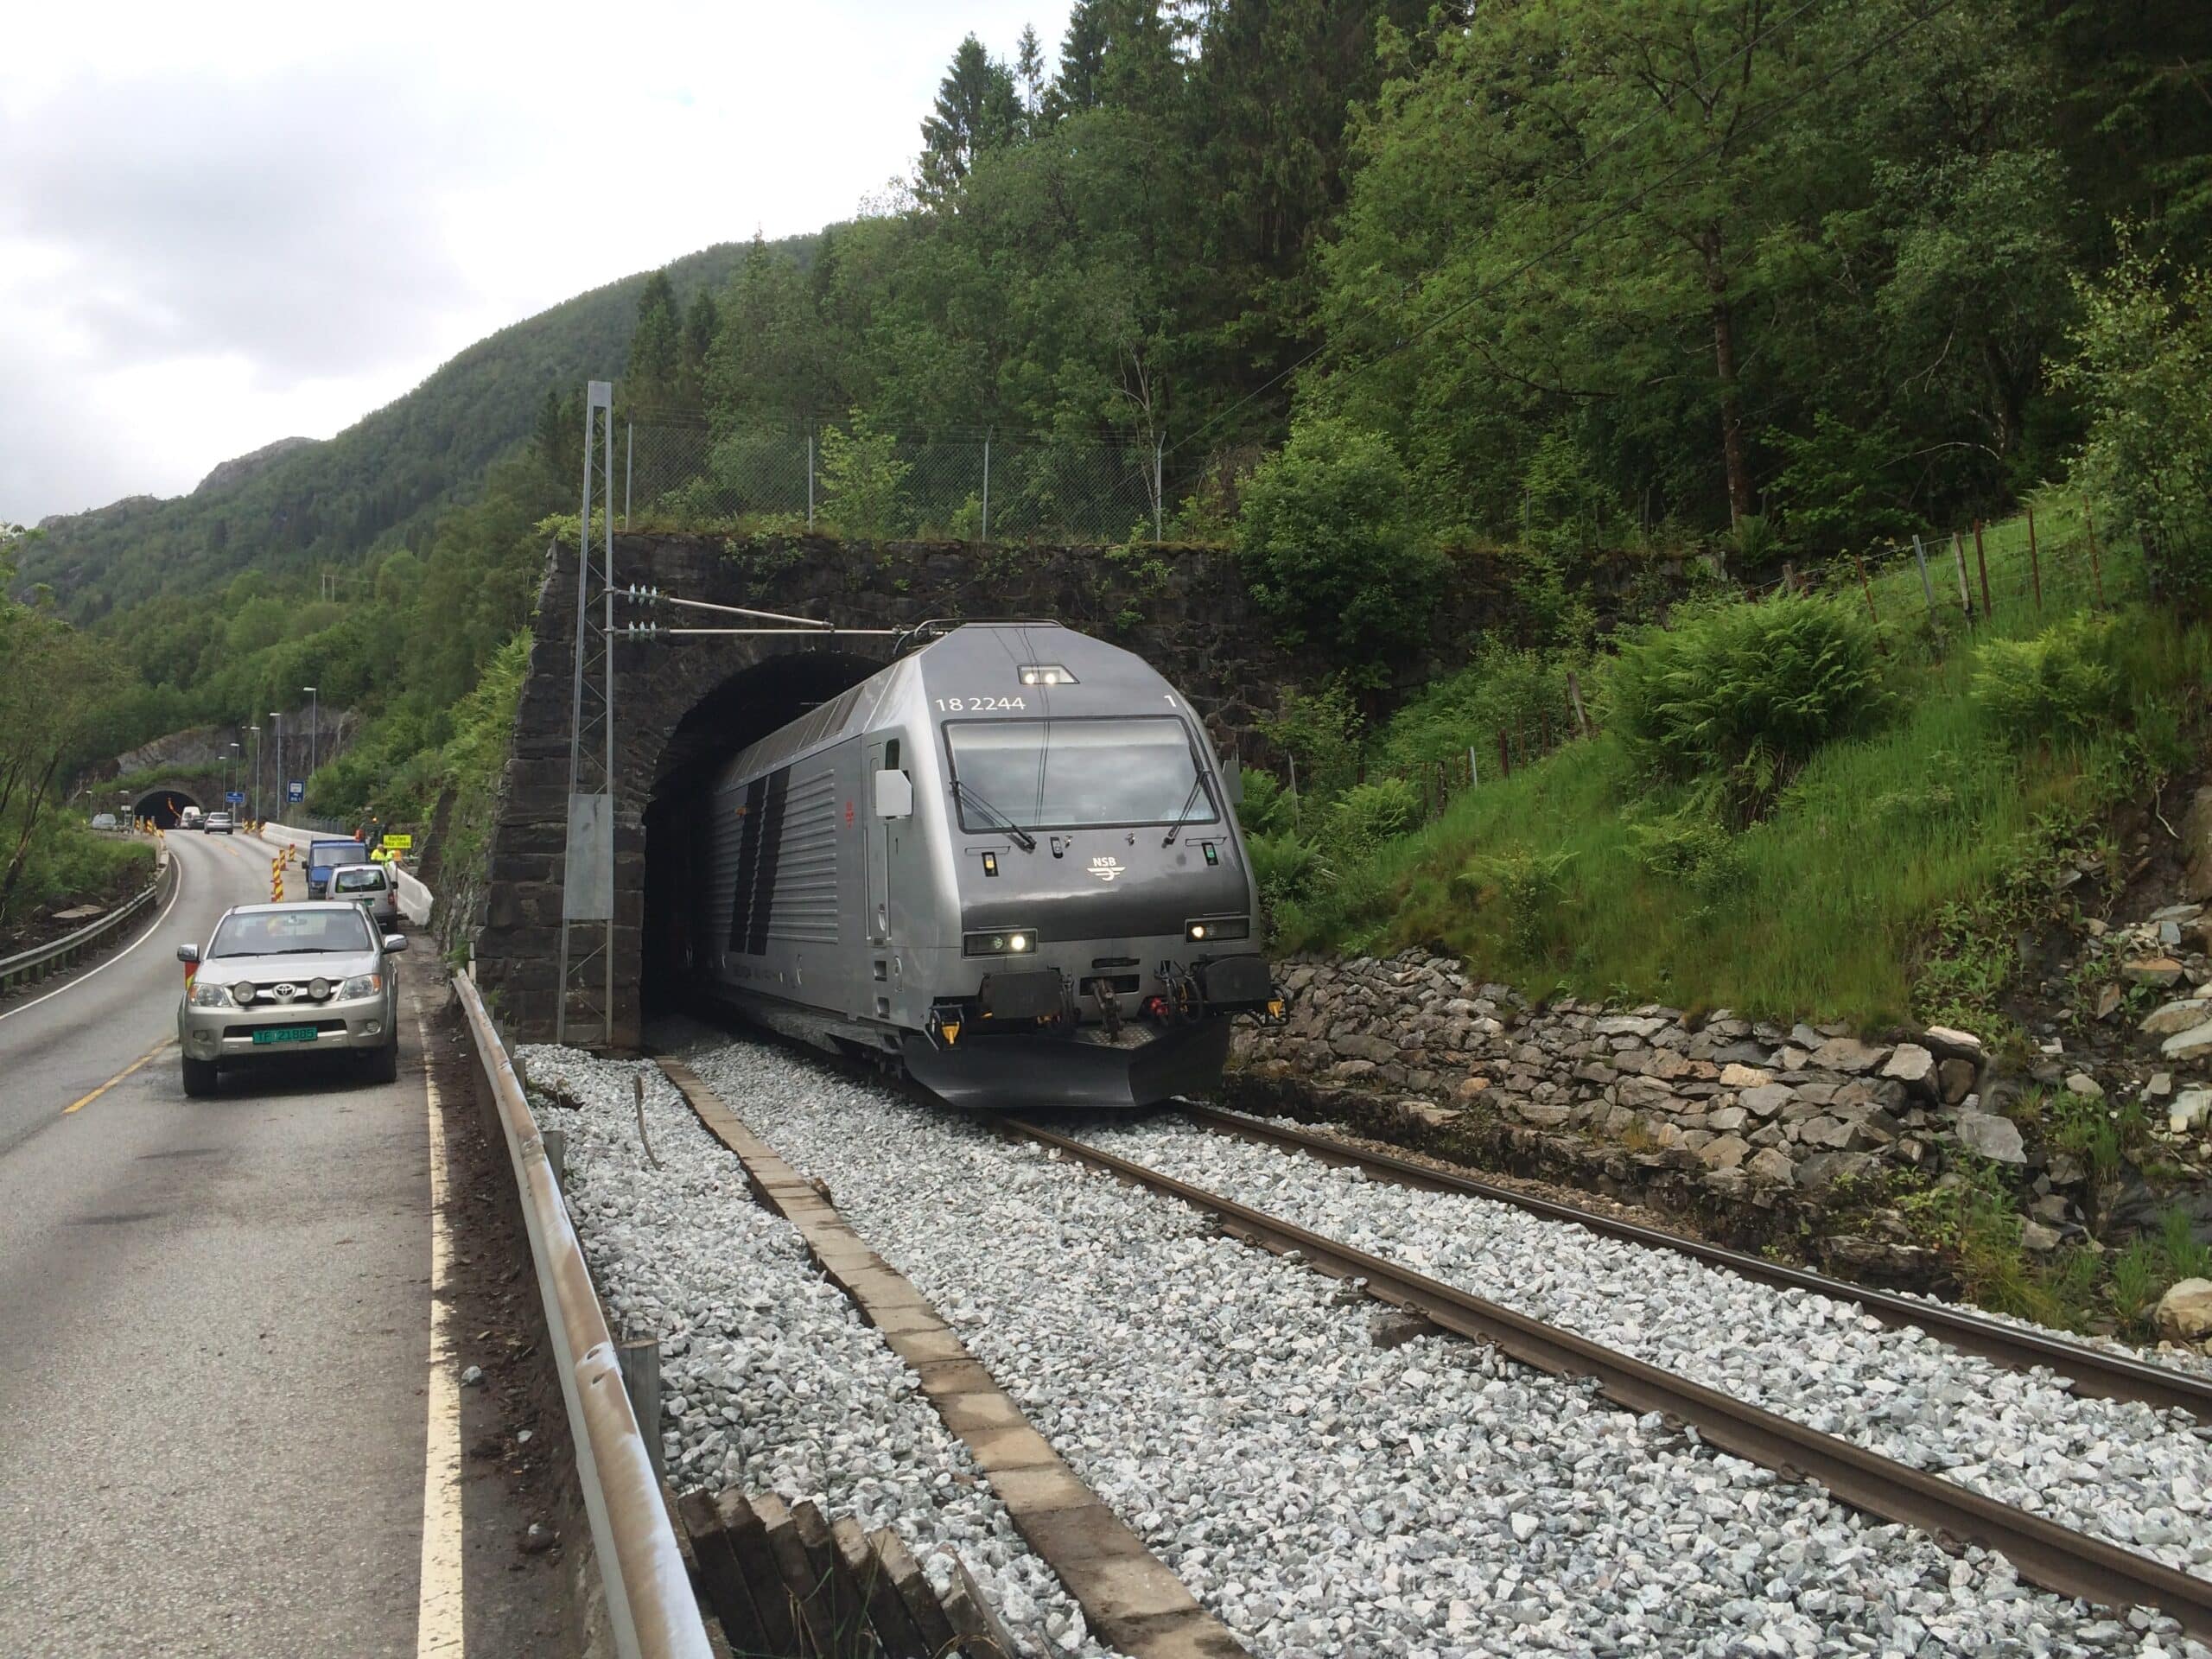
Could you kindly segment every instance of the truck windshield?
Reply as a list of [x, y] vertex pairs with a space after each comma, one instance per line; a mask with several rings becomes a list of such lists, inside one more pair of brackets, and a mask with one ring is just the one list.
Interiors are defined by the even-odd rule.
[[968, 798], [977, 796], [1025, 830], [1167, 823], [1179, 817], [1188, 825], [1217, 822], [1217, 811], [1210, 790], [1193, 790], [1198, 778], [1191, 740], [1182, 722], [1168, 715], [1128, 718], [953, 721], [945, 727], [956, 777], [962, 783], [960, 816], [963, 829], [976, 834], [1004, 828]]
[[306, 954], [365, 953], [375, 946], [358, 906], [349, 906], [234, 913], [223, 920], [210, 946], [210, 958]]
[[363, 843], [355, 841], [314, 843], [310, 848], [308, 861], [310, 868], [327, 868], [367, 860], [368, 849]]

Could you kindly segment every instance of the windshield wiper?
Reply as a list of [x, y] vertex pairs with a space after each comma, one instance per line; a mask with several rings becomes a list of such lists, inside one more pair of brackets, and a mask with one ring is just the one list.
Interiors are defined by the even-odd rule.
[[1034, 838], [1006, 813], [986, 800], [970, 787], [956, 779], [952, 786], [957, 798], [975, 807], [979, 811], [997, 821], [997, 825], [1026, 851], [1034, 852], [1036, 845]]
[[1162, 841], [1163, 847], [1173, 844], [1181, 829], [1188, 820], [1188, 816], [1196, 799], [1205, 786], [1205, 776], [1202, 771], [1196, 773], [1190, 790]]

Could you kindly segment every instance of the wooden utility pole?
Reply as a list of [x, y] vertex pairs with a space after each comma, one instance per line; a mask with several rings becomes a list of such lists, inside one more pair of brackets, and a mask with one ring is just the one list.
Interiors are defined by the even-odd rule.
[[1974, 522], [1976, 557], [1983, 601], [1983, 613], [1986, 618], [1994, 614], [1985, 555], [1982, 522], [1977, 518]]

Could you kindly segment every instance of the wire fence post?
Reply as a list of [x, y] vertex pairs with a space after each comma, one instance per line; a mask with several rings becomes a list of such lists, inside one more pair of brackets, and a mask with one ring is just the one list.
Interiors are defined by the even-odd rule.
[[1854, 558], [1870, 613], [1870, 618], [1878, 627], [1879, 618], [1871, 588], [1871, 584], [1863, 555], [1854, 552]]
[[806, 434], [806, 512], [808, 531], [812, 533], [816, 525], [815, 490], [815, 455], [816, 440], [814, 432], [810, 427]]
[[2101, 563], [2092, 512], [2085, 499], [2082, 507], [2092, 571], [2096, 608], [2101, 611], [2106, 607], [2101, 581]]
[[982, 478], [981, 499], [981, 524], [980, 540], [987, 543], [989, 540], [990, 457], [991, 443], [990, 434], [987, 429], [982, 443]]
[[[1567, 677], [1567, 685], [1570, 702], [1576, 717], [1580, 734], [1586, 739], [1592, 734], [1592, 728], [1580, 690], [1579, 676], [1576, 671], [1569, 670]], [[1470, 749], [1471, 763], [1472, 753]]]
[[2034, 601], [2037, 610], [2040, 614], [2043, 606], [2037, 530], [2033, 506], [2031, 503], [2026, 508], [2026, 521]]
[[1955, 567], [1962, 608], [1965, 616], [1970, 626], [1974, 616], [1971, 595], [1964, 554], [1962, 536], [1955, 529], [1954, 535], [1954, 550]]
[[1164, 497], [1162, 486], [1163, 441], [1156, 437], [1154, 449], [1154, 462], [1153, 480], [1153, 491], [1155, 522], [1155, 545], [1164, 538]]
[[1976, 558], [1986, 619], [1993, 615], [1993, 607], [1985, 554], [1982, 521], [1977, 518], [1974, 522]]
[[634, 418], [626, 419], [626, 461], [623, 526], [626, 531], [630, 527], [632, 499], [632, 487], [634, 467]]
[[1913, 537], [1913, 547], [1926, 600], [1928, 608], [1932, 616], [1936, 608], [1928, 563], [1921, 537], [1916, 533]]
[[1293, 811], [1294, 832], [1300, 828], [1300, 799], [1294, 754], [1287, 754], [1289, 790]]
[[1478, 750], [1471, 745], [1466, 751], [1469, 766], [1469, 785], [1471, 789], [1479, 787], [1479, 780], [1478, 761]]

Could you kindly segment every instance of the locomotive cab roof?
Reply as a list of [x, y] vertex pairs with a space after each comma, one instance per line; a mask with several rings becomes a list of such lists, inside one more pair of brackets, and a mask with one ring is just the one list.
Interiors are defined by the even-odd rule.
[[749, 777], [782, 766], [880, 724], [883, 709], [916, 677], [936, 691], [966, 697], [981, 693], [1028, 699], [1031, 713], [1046, 714], [1055, 701], [1061, 714], [1084, 713], [1089, 707], [1123, 706], [1133, 691], [1155, 708], [1168, 690], [1155, 669], [1129, 651], [1079, 632], [1058, 621], [1012, 619], [919, 624], [915, 631], [942, 626], [944, 632], [914, 647], [859, 683], [740, 751], [722, 771], [724, 780]]

